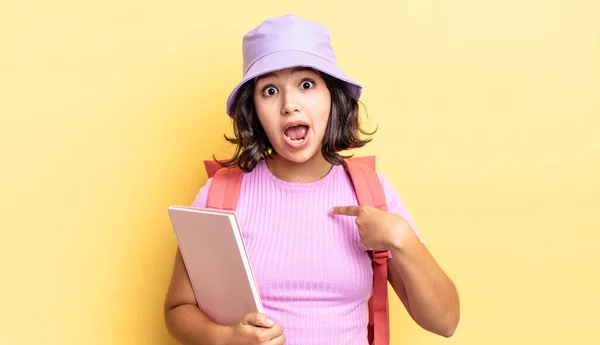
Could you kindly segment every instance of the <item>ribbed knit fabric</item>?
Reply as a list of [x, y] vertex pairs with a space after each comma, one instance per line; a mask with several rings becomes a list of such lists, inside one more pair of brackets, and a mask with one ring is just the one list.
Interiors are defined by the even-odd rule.
[[[283, 326], [288, 345], [329, 345], [334, 344], [367, 345], [368, 301], [372, 287], [373, 272], [367, 250], [360, 240], [353, 217], [331, 215], [328, 210], [333, 206], [358, 205], [350, 178], [341, 166], [334, 166], [327, 176], [316, 182], [299, 184], [282, 181], [274, 176], [263, 161], [251, 172], [244, 177], [237, 209], [239, 221], [266, 315]], [[401, 215], [417, 231], [403, 202], [384, 176], [380, 174], [388, 205], [388, 211]], [[193, 203], [193, 207], [206, 207], [208, 194], [213, 179], [209, 179]]]

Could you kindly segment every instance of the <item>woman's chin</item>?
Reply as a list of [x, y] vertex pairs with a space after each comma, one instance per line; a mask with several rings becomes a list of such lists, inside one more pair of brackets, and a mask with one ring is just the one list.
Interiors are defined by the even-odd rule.
[[306, 163], [312, 160], [318, 156], [321, 156], [320, 150], [316, 150], [312, 148], [308, 147], [302, 150], [292, 150], [294, 151], [286, 150], [281, 150], [277, 151], [276, 158], [286, 161], [289, 163], [297, 164], [301, 164]]

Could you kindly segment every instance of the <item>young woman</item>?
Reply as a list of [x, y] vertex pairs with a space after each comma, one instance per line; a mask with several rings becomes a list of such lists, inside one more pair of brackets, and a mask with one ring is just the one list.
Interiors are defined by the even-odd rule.
[[[328, 31], [322, 25], [291, 15], [268, 19], [243, 37], [244, 77], [229, 97], [226, 110], [233, 120], [235, 137], [228, 139], [238, 147], [232, 158], [222, 163], [225, 167], [237, 167], [245, 171], [237, 208], [245, 242], [266, 314], [249, 314], [232, 327], [214, 324], [198, 307], [180, 253], [176, 255], [174, 270], [165, 305], [166, 324], [172, 336], [184, 344], [290, 344], [298, 345], [343, 344], [367, 345], [368, 303], [373, 287], [373, 271], [369, 249], [388, 250], [391, 254], [388, 265], [389, 282], [414, 320], [426, 330], [448, 337], [453, 334], [459, 319], [459, 301], [455, 287], [425, 247], [403, 202], [384, 175], [379, 175], [387, 203], [387, 212], [367, 206], [359, 206], [341, 151], [364, 146], [370, 140], [359, 137], [364, 133], [359, 125], [358, 102], [362, 87], [337, 66]], [[193, 207], [206, 207], [212, 179], [197, 194]]]

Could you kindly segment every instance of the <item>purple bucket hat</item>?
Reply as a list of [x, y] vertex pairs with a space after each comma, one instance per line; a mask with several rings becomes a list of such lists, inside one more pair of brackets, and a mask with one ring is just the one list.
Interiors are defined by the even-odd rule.
[[264, 20], [261, 25], [248, 32], [243, 38], [243, 77], [241, 81], [233, 90], [227, 100], [227, 114], [231, 117], [233, 110], [233, 105], [239, 89], [246, 82], [263, 74], [286, 68], [297, 67], [310, 67], [344, 81], [350, 94], [355, 100], [359, 100], [362, 90], [362, 85], [355, 81], [343, 72], [337, 65], [335, 53], [331, 45], [329, 31], [319, 23], [303, 19], [291, 14]]

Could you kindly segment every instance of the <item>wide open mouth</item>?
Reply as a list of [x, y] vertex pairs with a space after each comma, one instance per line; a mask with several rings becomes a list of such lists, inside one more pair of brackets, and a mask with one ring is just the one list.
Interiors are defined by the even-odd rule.
[[289, 127], [285, 129], [284, 134], [293, 142], [301, 142], [306, 139], [307, 133], [309, 128], [308, 125], [302, 124], [297, 124], [299, 125], [294, 125]]

